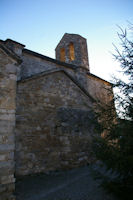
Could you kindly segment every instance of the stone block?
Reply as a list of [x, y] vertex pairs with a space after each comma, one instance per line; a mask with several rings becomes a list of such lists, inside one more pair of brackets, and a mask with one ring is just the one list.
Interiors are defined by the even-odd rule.
[[9, 113], [2, 113], [4, 114], [0, 114], [0, 120], [14, 121], [15, 121], [15, 114]]
[[14, 174], [14, 166], [13, 164], [11, 168], [11, 165], [10, 168], [8, 164], [8, 166], [4, 165], [6, 166], [0, 167], [0, 177], [9, 175]]
[[10, 74], [9, 77], [9, 79], [15, 81], [15, 85], [16, 84], [16, 80], [17, 78], [15, 74]]
[[9, 152], [7, 151], [13, 151], [15, 149], [15, 145], [14, 142], [11, 144], [0, 144], [0, 149], [1, 153], [3, 151]]
[[6, 155], [0, 155], [0, 161], [4, 161], [6, 157]]
[[14, 175], [12, 174], [10, 175], [8, 175], [0, 177], [1, 184], [5, 184], [14, 183], [15, 181]]
[[[14, 129], [15, 125], [15, 121], [8, 121], [8, 124], [7, 121], [2, 119], [1, 121], [0, 119], [0, 127], [3, 128], [5, 128], [6, 132], [8, 128], [10, 130], [11, 128], [11, 132], [13, 127]], [[4, 129], [1, 131], [1, 129], [0, 130], [1, 134], [3, 131], [5, 133]]]
[[16, 74], [16, 66], [13, 64], [7, 64], [5, 68], [6, 73], [8, 74], [12, 73], [10, 74]]
[[5, 133], [7, 134], [0, 135], [0, 144], [10, 144], [14, 143], [15, 140], [14, 139], [15, 136], [9, 133]]
[[6, 161], [1, 161], [0, 164], [0, 169], [3, 169], [5, 166], [6, 170], [8, 168], [13, 169], [14, 167], [14, 161], [13, 160], [10, 160]]

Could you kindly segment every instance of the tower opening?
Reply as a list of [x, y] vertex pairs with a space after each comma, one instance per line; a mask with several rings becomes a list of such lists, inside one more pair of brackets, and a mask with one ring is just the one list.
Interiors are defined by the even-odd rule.
[[65, 62], [65, 50], [66, 49], [62, 48], [60, 50], [60, 61]]
[[76, 60], [75, 59], [75, 55], [74, 48], [74, 44], [71, 42], [69, 45], [69, 51], [70, 61]]

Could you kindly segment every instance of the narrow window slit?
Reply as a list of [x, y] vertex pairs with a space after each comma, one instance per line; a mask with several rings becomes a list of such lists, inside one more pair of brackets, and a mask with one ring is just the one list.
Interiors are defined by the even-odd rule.
[[75, 55], [74, 48], [74, 44], [71, 42], [69, 45], [69, 49], [70, 61], [76, 60], [75, 59]]
[[65, 62], [65, 50], [66, 49], [62, 48], [60, 50], [60, 61]]

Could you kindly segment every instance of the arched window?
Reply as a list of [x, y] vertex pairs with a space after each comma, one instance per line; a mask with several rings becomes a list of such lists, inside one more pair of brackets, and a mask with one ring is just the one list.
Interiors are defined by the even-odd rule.
[[62, 48], [60, 50], [60, 61], [65, 62], [65, 50], [66, 49]]
[[69, 51], [70, 61], [76, 60], [75, 59], [75, 55], [74, 48], [74, 44], [71, 42], [69, 45]]

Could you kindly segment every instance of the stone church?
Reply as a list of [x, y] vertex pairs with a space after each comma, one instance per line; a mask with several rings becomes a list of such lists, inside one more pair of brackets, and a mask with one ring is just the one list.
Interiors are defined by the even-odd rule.
[[12, 194], [16, 177], [37, 173], [43, 173], [56, 170], [72, 168], [87, 164], [92, 161], [91, 138], [94, 128], [92, 124], [94, 117], [95, 103], [108, 104], [113, 95], [109, 95], [107, 88], [113, 88], [110, 83], [90, 73], [86, 39], [79, 35], [65, 33], [55, 50], [56, 54], [56, 60], [27, 49], [24, 45], [10, 39], [4, 40], [0, 40], [0, 196], [2, 200], [9, 199], [15, 199]]

